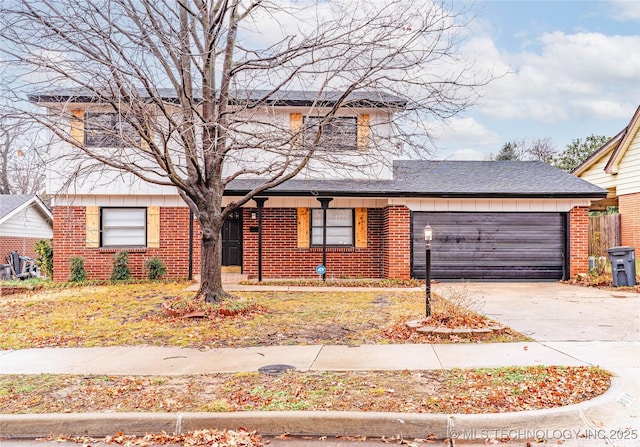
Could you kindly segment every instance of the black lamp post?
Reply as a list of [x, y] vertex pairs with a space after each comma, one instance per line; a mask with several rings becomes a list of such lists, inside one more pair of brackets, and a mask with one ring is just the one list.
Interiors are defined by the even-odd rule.
[[426, 291], [426, 317], [429, 317], [431, 314], [431, 242], [433, 239], [433, 229], [427, 224], [424, 228], [424, 235], [426, 255], [426, 275], [425, 279]]

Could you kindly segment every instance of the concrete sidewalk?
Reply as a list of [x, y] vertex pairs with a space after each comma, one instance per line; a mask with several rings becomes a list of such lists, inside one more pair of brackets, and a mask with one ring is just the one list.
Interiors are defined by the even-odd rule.
[[[0, 374], [101, 374], [124, 375], [175, 375], [226, 372], [249, 372], [270, 364], [289, 364], [300, 370], [330, 370], [335, 371], [358, 370], [416, 370], [537, 365], [555, 365], [576, 366], [588, 363], [556, 349], [536, 342], [485, 344], [433, 344], [364, 345], [353, 347], [342, 345], [275, 346], [240, 348], [220, 348], [204, 350], [170, 347], [51, 348], [29, 349], [0, 352]], [[623, 358], [630, 358], [630, 352]]]

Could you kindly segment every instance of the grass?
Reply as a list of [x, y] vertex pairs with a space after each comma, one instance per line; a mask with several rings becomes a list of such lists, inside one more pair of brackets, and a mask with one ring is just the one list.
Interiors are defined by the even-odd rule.
[[109, 412], [147, 411], [152, 412], [306, 411], [371, 411], [425, 413], [495, 413], [557, 407], [577, 403], [604, 393], [610, 387], [610, 374], [597, 368], [534, 366], [463, 370], [362, 372], [303, 372], [291, 371], [277, 377], [255, 373], [219, 374], [177, 376], [129, 376], [125, 377], [57, 375], [9, 375], [0, 377], [0, 413]]
[[[0, 298], [0, 349], [18, 349], [38, 347], [83, 347], [129, 345], [179, 346], [192, 347], [233, 347], [304, 344], [355, 344], [422, 342], [438, 341], [425, 336], [409, 335], [398, 329], [404, 327], [404, 322], [424, 316], [424, 293], [397, 290], [353, 292], [237, 292], [238, 297], [258, 304], [252, 312], [231, 316], [213, 315], [208, 318], [168, 318], [162, 310], [162, 304], [178, 297], [188, 298], [194, 293], [186, 290], [186, 283], [131, 283], [125, 284], [43, 289]], [[472, 341], [521, 341], [527, 339], [519, 334], [508, 331], [500, 335], [454, 340], [459, 342]], [[449, 305], [446, 301], [435, 297], [433, 305], [434, 312]]]

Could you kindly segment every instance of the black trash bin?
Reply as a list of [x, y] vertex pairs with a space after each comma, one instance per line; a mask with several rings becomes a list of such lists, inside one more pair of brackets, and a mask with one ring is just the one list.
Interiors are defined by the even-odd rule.
[[613, 284], [615, 287], [628, 286], [634, 286], [636, 283], [635, 260], [635, 251], [634, 247], [626, 246], [621, 246], [619, 247], [613, 247], [607, 250], [611, 265]]

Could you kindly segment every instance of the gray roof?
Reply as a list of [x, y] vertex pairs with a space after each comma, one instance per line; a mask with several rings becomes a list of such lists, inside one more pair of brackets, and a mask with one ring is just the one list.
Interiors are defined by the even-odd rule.
[[[233, 95], [233, 101], [257, 104], [267, 104], [277, 106], [331, 106], [342, 97], [342, 92], [336, 91], [311, 91], [281, 90], [274, 92], [270, 90], [236, 90]], [[69, 102], [84, 103], [99, 102], [99, 98], [106, 97], [98, 92], [85, 89], [62, 89], [34, 92], [29, 95], [29, 101], [45, 103], [60, 102]], [[381, 91], [357, 91], [349, 94], [344, 102], [344, 106], [363, 107], [405, 107], [407, 101], [400, 97]], [[159, 88], [156, 93], [167, 102], [178, 102], [178, 97], [174, 89]], [[201, 98], [201, 92], [196, 90], [194, 99], [197, 103]], [[144, 91], [140, 91], [141, 97], [150, 97]]]
[[0, 220], [4, 219], [8, 215], [21, 206], [27, 202], [31, 201], [36, 196], [32, 194], [15, 195], [9, 194], [0, 194]]
[[[381, 197], [501, 198], [601, 198], [606, 196], [607, 191], [572, 175], [539, 161], [441, 161], [403, 160], [394, 162], [394, 180], [290, 180], [265, 192], [264, 196], [348, 196]], [[232, 181], [225, 191], [227, 195], [242, 195], [260, 183], [258, 180], [242, 179]]]

